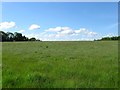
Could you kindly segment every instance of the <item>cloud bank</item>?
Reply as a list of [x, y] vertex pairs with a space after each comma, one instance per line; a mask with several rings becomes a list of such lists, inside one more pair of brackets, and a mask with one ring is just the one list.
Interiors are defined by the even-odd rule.
[[45, 32], [35, 34], [33, 33], [26, 36], [31, 37], [35, 37], [44, 41], [75, 41], [78, 40], [76, 41], [83, 40], [94, 40], [94, 39], [98, 34], [96, 32], [90, 31], [89, 30], [85, 28], [81, 28], [76, 30], [77, 29], [73, 29], [69, 27], [62, 27], [58, 26], [60, 27], [49, 28], [45, 30], [43, 31]]
[[50, 28], [44, 31], [47, 32], [52, 32], [56, 34], [54, 35], [59, 37], [60, 36], [74, 35], [78, 35], [83, 34], [89, 36], [93, 36], [98, 34], [95, 32], [90, 31], [85, 28], [81, 28], [77, 30], [73, 29], [69, 27], [57, 27], [53, 28]]

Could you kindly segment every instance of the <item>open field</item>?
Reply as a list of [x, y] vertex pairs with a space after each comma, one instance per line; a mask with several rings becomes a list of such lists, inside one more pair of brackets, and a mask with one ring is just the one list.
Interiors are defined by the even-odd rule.
[[119, 85], [117, 85], [118, 77], [118, 42], [116, 41], [97, 41], [93, 42], [3, 42], [2, 46], [3, 46], [2, 58], [3, 72], [3, 87], [31, 87], [36, 88], [34, 87], [43, 88], [94, 88], [115, 88]]

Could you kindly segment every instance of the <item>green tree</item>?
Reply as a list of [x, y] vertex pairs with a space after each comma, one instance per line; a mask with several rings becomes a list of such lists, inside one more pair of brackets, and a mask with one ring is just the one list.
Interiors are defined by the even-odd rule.
[[36, 41], [36, 38], [30, 38], [29, 41]]
[[1, 31], [0, 32], [0, 36], [1, 40], [0, 41], [6, 41], [7, 39], [7, 34], [5, 32]]
[[22, 34], [20, 33], [15, 32], [14, 35], [14, 40], [17, 41], [23, 41]]
[[14, 39], [14, 34], [10, 32], [5, 33], [7, 34], [7, 41], [13, 41]]

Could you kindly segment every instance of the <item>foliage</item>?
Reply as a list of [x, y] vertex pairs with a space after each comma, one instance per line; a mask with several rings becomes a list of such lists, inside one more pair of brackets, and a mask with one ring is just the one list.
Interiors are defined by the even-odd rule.
[[120, 40], [120, 36], [114, 36], [112, 37], [103, 37], [102, 39], [96, 40], [94, 41], [99, 41], [112, 40]]
[[15, 33], [8, 32], [6, 33], [2, 31], [0, 31], [0, 41], [39, 41], [41, 40], [36, 40], [36, 38], [31, 38], [29, 39], [28, 37], [24, 36], [20, 33], [15, 32]]
[[32, 41], [36, 41], [36, 38], [31, 38], [28, 40]]

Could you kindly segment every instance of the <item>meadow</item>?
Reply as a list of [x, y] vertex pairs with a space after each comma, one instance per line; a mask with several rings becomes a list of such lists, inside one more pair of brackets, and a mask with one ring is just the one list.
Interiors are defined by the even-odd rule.
[[3, 88], [117, 88], [118, 86], [118, 42], [116, 41], [74, 41], [46, 42], [39, 42], [35, 41], [37, 42], [3, 42], [2, 45], [2, 84]]

